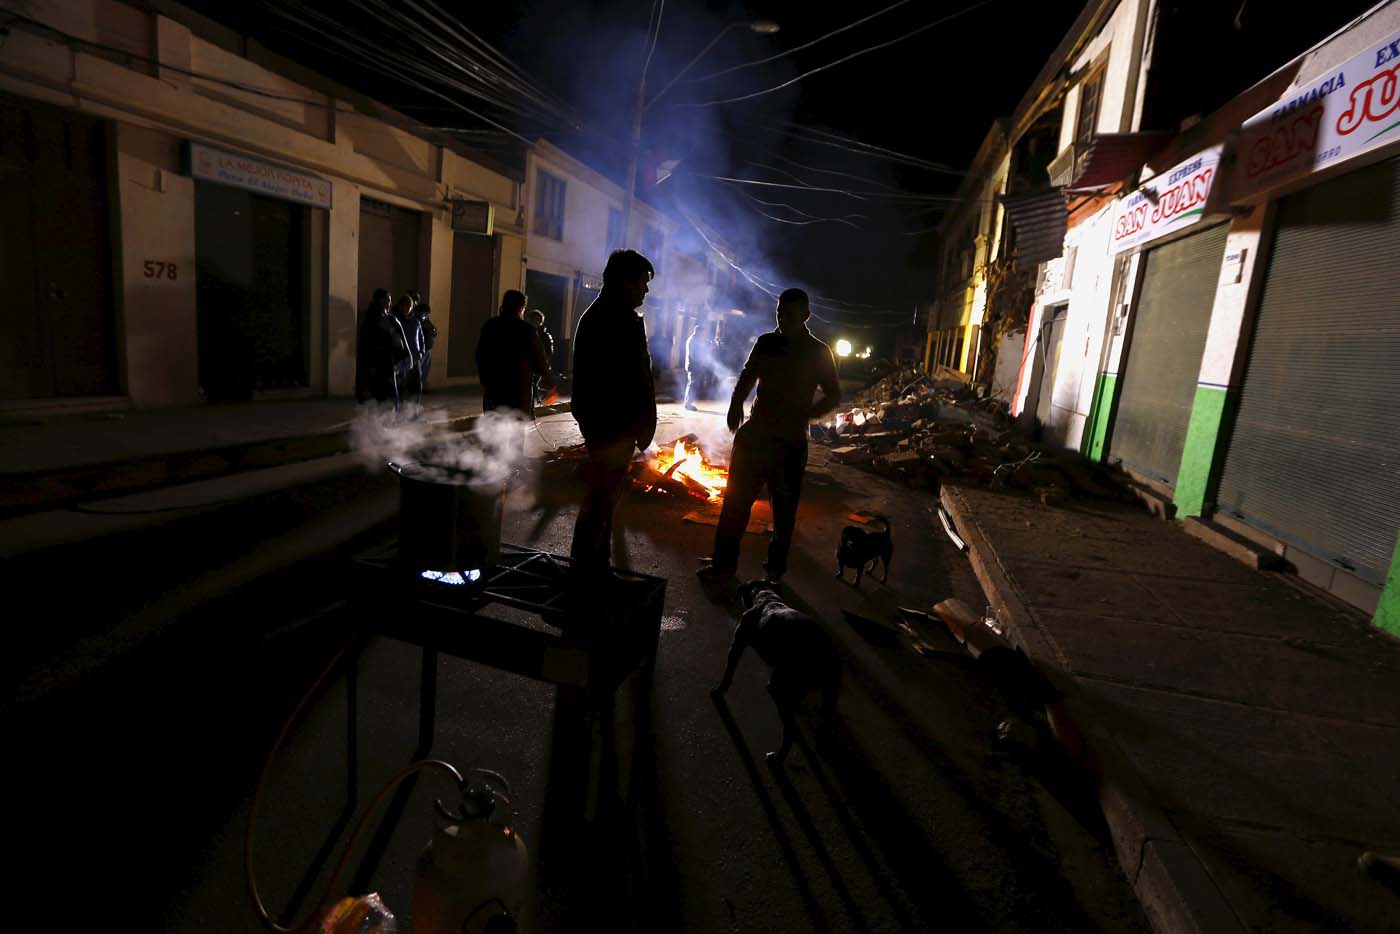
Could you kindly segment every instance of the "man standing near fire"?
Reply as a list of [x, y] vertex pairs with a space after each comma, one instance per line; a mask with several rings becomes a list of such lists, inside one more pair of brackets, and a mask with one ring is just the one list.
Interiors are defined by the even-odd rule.
[[586, 490], [576, 522], [571, 549], [575, 576], [586, 587], [609, 583], [613, 514], [621, 496], [634, 449], [644, 450], [651, 445], [658, 422], [651, 362], [644, 323], [637, 311], [643, 304], [655, 269], [639, 252], [628, 249], [613, 252], [604, 269], [602, 291], [582, 316], [576, 329], [571, 408], [587, 448], [587, 459], [579, 470]]
[[[710, 561], [697, 572], [704, 578], [715, 580], [731, 578], [737, 570], [740, 546], [760, 486], [767, 485], [772, 506], [774, 530], [764, 568], [768, 579], [776, 581], [785, 575], [808, 453], [808, 421], [829, 414], [840, 402], [840, 388], [835, 362], [830, 349], [808, 331], [809, 297], [800, 289], [789, 289], [781, 294], [776, 308], [777, 330], [759, 336], [733, 390], [728, 413], [728, 426], [735, 434], [727, 485]], [[757, 396], [749, 420], [744, 422], [744, 402], [757, 384]], [[813, 401], [818, 387], [822, 396]]]

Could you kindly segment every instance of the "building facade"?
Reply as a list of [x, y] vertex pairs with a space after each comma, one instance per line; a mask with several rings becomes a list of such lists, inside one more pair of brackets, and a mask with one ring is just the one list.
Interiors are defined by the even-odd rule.
[[[1202, 67], [1202, 23], [1192, 32], [1157, 5], [1092, 4], [1065, 42], [1082, 41], [1059, 78], [1050, 69], [1027, 97], [1051, 102], [1039, 115], [1019, 112], [1007, 141], [1009, 181], [996, 201], [1009, 221], [1009, 252], [1035, 273], [1020, 361], [1014, 368], [1000, 357], [994, 387], [1015, 413], [1050, 441], [1119, 467], [1180, 515], [1274, 553], [1306, 580], [1373, 614], [1378, 625], [1400, 633], [1400, 419], [1393, 401], [1399, 397], [1400, 312], [1383, 261], [1400, 243], [1400, 3], [1332, 7], [1298, 17], [1254, 20], [1258, 34], [1282, 33], [1303, 53], [1280, 63], [1262, 56], [1258, 41], [1212, 68]], [[1025, 128], [1058, 113], [1058, 153], [1027, 192], [1014, 189]], [[971, 211], [951, 217], [944, 258], [978, 246], [956, 227]], [[1115, 48], [1125, 46], [1128, 60], [1115, 80]], [[988, 242], [988, 268], [995, 280], [996, 243]], [[1100, 112], [1088, 121], [1086, 100]]]
[[0, 61], [1, 160], [13, 198], [5, 198], [3, 286], [13, 305], [0, 333], [0, 406], [26, 408], [65, 405], [165, 406], [302, 395], [349, 395], [353, 389], [357, 322], [374, 289], [422, 290], [440, 332], [432, 380], [438, 386], [472, 381], [475, 334], [502, 289], [523, 285], [524, 179], [507, 167], [483, 165], [462, 148], [408, 131], [408, 119], [313, 76], [196, 16], [184, 22], [111, 0], [70, 0], [15, 9]]

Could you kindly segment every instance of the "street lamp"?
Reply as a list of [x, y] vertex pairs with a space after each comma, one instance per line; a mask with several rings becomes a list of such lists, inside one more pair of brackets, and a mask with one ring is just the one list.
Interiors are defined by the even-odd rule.
[[728, 24], [648, 102], [645, 97], [646, 70], [650, 60], [650, 53], [659, 37], [659, 23], [638, 85], [624, 195], [622, 226], [624, 243], [630, 234], [630, 223], [636, 185], [642, 128], [645, 113], [687, 73], [723, 36], [736, 27], [745, 27], [756, 33], [770, 35], [779, 32], [779, 24], [769, 20], [739, 20]]
[[852, 353], [853, 347], [850, 341], [843, 338], [836, 341], [836, 349], [838, 357], [847, 357]]

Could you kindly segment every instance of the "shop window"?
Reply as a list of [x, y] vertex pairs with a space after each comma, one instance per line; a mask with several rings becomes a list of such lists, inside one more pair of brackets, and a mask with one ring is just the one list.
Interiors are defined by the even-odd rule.
[[563, 240], [566, 186], [562, 180], [542, 169], [537, 169], [534, 217], [534, 229], [537, 234], [556, 240]]

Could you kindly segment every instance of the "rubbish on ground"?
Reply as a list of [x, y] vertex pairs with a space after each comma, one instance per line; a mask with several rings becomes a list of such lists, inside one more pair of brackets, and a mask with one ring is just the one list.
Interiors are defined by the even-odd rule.
[[951, 520], [941, 503], [937, 510], [940, 521], [944, 528], [945, 532], [960, 552], [967, 550], [967, 546], [964, 540], [957, 534], [952, 525]]
[[1072, 453], [1057, 453], [1033, 444], [1014, 432], [1003, 402], [980, 397], [962, 373], [939, 366], [931, 376], [911, 368], [895, 371], [860, 394], [850, 407], [809, 428], [812, 440], [830, 447], [831, 462], [864, 468], [917, 489], [937, 490], [944, 482], [953, 481], [1026, 491], [1047, 505], [1062, 505], [1073, 494], [1125, 500], [1129, 494], [1111, 472]]
[[[754, 503], [746, 530], [746, 534], [767, 535], [773, 532], [771, 505], [768, 501], [760, 500]], [[717, 526], [723, 502], [715, 500], [706, 503], [683, 517], [683, 521], [694, 524]]]

